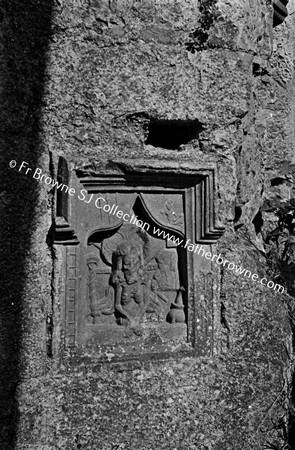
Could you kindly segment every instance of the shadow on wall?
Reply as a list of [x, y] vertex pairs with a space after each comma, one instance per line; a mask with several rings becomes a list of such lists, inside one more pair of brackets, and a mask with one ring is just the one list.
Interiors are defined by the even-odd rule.
[[21, 331], [22, 314], [24, 293], [26, 288], [26, 261], [30, 256], [31, 233], [34, 225], [38, 195], [35, 184], [27, 177], [20, 176], [18, 172], [9, 168], [9, 161], [13, 159], [20, 161], [25, 160], [36, 166], [41, 153], [40, 120], [45, 77], [46, 59], [51, 30], [52, 0], [9, 0], [0, 8], [1, 38], [1, 59], [0, 84], [1, 88], [0, 115], [0, 138], [1, 152], [0, 156], [1, 172], [0, 184], [1, 188], [0, 217], [1, 234], [0, 239], [1, 250], [0, 267], [1, 278], [0, 291], [0, 449], [15, 449], [18, 419], [18, 408], [16, 396], [16, 389], [20, 373], [20, 350], [22, 338]]

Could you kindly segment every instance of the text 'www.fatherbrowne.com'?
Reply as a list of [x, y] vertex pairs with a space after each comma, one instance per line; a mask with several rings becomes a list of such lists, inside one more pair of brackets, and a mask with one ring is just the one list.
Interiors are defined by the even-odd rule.
[[175, 237], [175, 236], [153, 227], [153, 234], [157, 236], [170, 241], [175, 245], [180, 246], [185, 249], [195, 254], [200, 255], [206, 259], [228, 268], [230, 270], [234, 271], [238, 275], [242, 275], [245, 277], [251, 278], [253, 281], [258, 282], [263, 285], [278, 292], [283, 293], [285, 288], [283, 286], [265, 278], [260, 278], [258, 274], [253, 273], [249, 270], [247, 270], [241, 266], [239, 266], [222, 257], [221, 254], [217, 255], [212, 253], [205, 250], [202, 245], [198, 244], [193, 244], [189, 238], [184, 244], [184, 240]]
[[[219, 255], [212, 254], [204, 249], [202, 245], [198, 244], [193, 244], [190, 239], [184, 240], [154, 226], [152, 230], [149, 223], [141, 220], [134, 214], [130, 214], [120, 210], [118, 204], [109, 205], [103, 197], [98, 197], [94, 194], [88, 194], [86, 189], [82, 189], [77, 193], [75, 188], [71, 188], [67, 185], [54, 179], [42, 172], [41, 168], [32, 169], [26, 161], [23, 161], [17, 170], [26, 174], [30, 174], [34, 179], [44, 183], [71, 196], [77, 195], [77, 198], [87, 204], [91, 204], [96, 208], [136, 226], [152, 234], [157, 237], [167, 240], [176, 246], [179, 246], [195, 254], [200, 255], [204, 258], [235, 272], [238, 275], [250, 278], [254, 281], [259, 283], [268, 288], [276, 291], [282, 293], [284, 292], [284, 287], [264, 278], [260, 278], [259, 275], [233, 263]], [[17, 167], [17, 161], [11, 160], [9, 165], [12, 169]]]

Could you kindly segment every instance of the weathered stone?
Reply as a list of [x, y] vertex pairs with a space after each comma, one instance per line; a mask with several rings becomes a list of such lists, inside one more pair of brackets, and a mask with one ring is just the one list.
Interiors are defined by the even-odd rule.
[[[289, 200], [293, 187], [272, 180], [283, 179], [294, 158], [293, 66], [294, 42], [293, 0], [288, 5], [290, 16], [273, 30], [273, 10], [270, 0], [240, 1], [212, 0], [99, 1], [8, 3], [0, 15], [4, 37], [1, 104], [3, 183], [1, 213], [3, 283], [0, 310], [3, 323], [0, 333], [1, 362], [2, 448], [33, 449], [147, 449], [250, 450], [271, 447], [284, 448], [288, 426], [292, 373], [292, 333], [288, 315], [293, 304], [287, 294], [276, 290], [267, 263], [268, 248], [265, 237], [277, 226], [272, 202]], [[101, 194], [127, 214], [135, 214], [142, 221], [153, 223], [187, 242], [186, 248], [178, 248], [145, 232], [139, 233], [128, 224], [93, 205]], [[54, 187], [54, 179], [74, 190], [67, 195]], [[204, 252], [194, 252], [195, 245], [202, 245]], [[9, 168], [9, 161], [16, 160], [15, 168]], [[251, 272], [238, 274], [239, 267]], [[260, 280], [271, 281], [272, 289]], [[85, 199], [78, 198], [84, 188]]]

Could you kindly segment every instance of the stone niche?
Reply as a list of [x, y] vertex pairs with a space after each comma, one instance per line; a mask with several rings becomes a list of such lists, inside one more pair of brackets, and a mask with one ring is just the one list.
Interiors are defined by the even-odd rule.
[[[212, 280], [204, 303], [208, 277], [200, 277], [195, 263], [196, 255], [184, 247], [188, 239], [191, 246], [200, 244], [207, 252], [222, 234], [223, 228], [217, 225], [214, 209], [214, 199], [216, 188], [216, 173], [214, 165], [203, 168], [191, 164], [165, 163], [158, 161], [133, 161], [115, 161], [112, 172], [106, 171], [101, 175], [75, 171], [70, 177], [66, 161], [60, 157], [57, 181], [65, 185], [57, 188], [57, 210], [55, 222], [55, 244], [62, 245], [62, 270], [60, 276], [62, 288], [64, 347], [71, 354], [91, 355], [102, 360], [111, 354], [113, 358], [123, 359], [133, 357], [158, 357], [174, 352], [203, 354], [205, 347], [212, 348], [213, 308]], [[206, 345], [202, 344], [206, 335]]]

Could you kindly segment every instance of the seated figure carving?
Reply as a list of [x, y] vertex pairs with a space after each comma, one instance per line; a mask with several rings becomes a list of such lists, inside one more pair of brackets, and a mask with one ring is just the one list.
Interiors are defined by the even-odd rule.
[[[167, 249], [165, 241], [153, 239], [144, 232], [136, 227], [126, 227], [98, 246], [100, 257], [92, 255], [88, 259], [88, 290], [90, 313], [94, 324], [114, 324], [127, 326], [141, 334], [144, 327], [154, 327], [163, 322], [177, 323], [185, 323], [183, 302], [176, 301], [180, 285], [176, 249]], [[104, 264], [108, 262], [108, 267]]]

